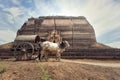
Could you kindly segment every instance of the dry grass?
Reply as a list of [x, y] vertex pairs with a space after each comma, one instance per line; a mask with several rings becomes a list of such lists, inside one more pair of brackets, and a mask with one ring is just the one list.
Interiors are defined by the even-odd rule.
[[[17, 62], [9, 61], [1, 61], [0, 64], [1, 65], [5, 64], [4, 65], [1, 69], [2, 73], [2, 78], [5, 80], [119, 80], [120, 78], [120, 68], [118, 67], [114, 68], [116, 67], [108, 67], [92, 65], [78, 63], [68, 62], [62, 62], [64, 61], [59, 62], [51, 61], [51, 60], [48, 62], [43, 62], [27, 61], [21, 61]], [[94, 62], [99, 63], [100, 62], [95, 60]], [[89, 62], [93, 62], [94, 61], [89, 60]], [[7, 70], [4, 68], [7, 66]], [[114, 62], [109, 62], [112, 63], [114, 64]], [[6, 70], [4, 71], [3, 71], [4, 69]], [[118, 61], [117, 63], [119, 64]], [[77, 59], [76, 61], [78, 61]], [[87, 61], [86, 59], [85, 61]], [[106, 61], [105, 62], [106, 64]]]

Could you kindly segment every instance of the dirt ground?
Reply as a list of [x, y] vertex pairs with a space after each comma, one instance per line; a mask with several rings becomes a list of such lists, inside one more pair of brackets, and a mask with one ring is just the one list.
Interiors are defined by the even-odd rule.
[[0, 74], [0, 80], [120, 80], [120, 60], [96, 60], [80, 59], [74, 60], [62, 59], [61, 62], [57, 62], [53, 59], [52, 59], [47, 62], [31, 61], [23, 61], [5, 60], [0, 60], [0, 66], [4, 67], [5, 68], [5, 72]]

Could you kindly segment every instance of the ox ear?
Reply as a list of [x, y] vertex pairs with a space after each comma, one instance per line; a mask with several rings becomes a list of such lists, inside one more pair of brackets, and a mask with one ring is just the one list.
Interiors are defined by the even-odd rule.
[[69, 48], [70, 44], [68, 43], [69, 42], [65, 40], [65, 42]]
[[65, 40], [64, 42], [67, 43], [69, 42]]

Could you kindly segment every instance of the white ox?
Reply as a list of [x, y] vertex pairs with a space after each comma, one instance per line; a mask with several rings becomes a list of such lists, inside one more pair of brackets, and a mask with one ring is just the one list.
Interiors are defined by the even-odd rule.
[[41, 47], [42, 47], [40, 59], [42, 62], [43, 56], [45, 56], [45, 60], [48, 61], [48, 53], [55, 54], [56, 56], [56, 60], [59, 61], [60, 61], [61, 56], [61, 52], [62, 54], [65, 50], [67, 48], [70, 46], [68, 42], [67, 41], [63, 41], [58, 43], [48, 42], [50, 41], [46, 41], [42, 43], [41, 42]]

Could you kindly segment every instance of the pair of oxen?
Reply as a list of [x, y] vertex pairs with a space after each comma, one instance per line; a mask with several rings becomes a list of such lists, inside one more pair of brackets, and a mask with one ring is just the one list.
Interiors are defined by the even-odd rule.
[[39, 59], [41, 62], [44, 58], [47, 62], [48, 60], [48, 54], [51, 54], [56, 55], [56, 60], [59, 61], [60, 61], [61, 57], [61, 53], [63, 53], [67, 47], [68, 48], [70, 46], [68, 42], [69, 41], [65, 41], [54, 43], [49, 41], [45, 41], [40, 44], [41, 49], [38, 57], [39, 57]]
[[60, 33], [59, 33], [55, 30], [50, 33], [49, 34], [48, 38], [47, 36], [48, 40], [41, 43], [40, 44], [41, 49], [39, 57], [39, 59], [42, 61], [44, 57], [47, 62], [48, 60], [48, 55], [49, 53], [55, 55], [56, 55], [56, 60], [59, 61], [60, 61], [61, 57], [61, 52], [62, 54], [65, 50], [65, 49], [69, 47], [71, 45], [67, 42], [69, 41], [62, 41], [62, 38], [60, 37]]

